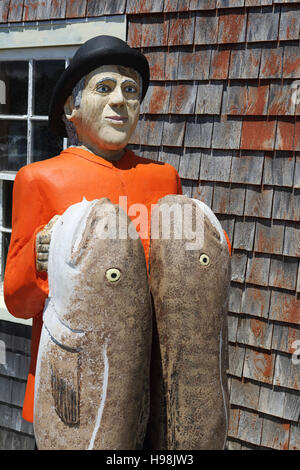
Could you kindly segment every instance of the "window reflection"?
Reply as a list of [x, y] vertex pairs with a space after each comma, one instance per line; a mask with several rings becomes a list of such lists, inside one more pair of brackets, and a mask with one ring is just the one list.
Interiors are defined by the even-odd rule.
[[27, 163], [27, 121], [0, 120], [0, 170], [7, 170], [16, 171], [18, 170]]
[[34, 64], [34, 108], [34, 115], [48, 115], [51, 96], [56, 83], [58, 78], [62, 73], [65, 67], [65, 60], [43, 60], [39, 61], [35, 61]]
[[8, 61], [6, 62], [0, 61], [0, 84], [1, 82], [0, 91], [0, 114], [15, 115], [23, 115], [27, 114], [28, 98], [28, 61]]
[[11, 234], [7, 232], [2, 232], [2, 251], [1, 255], [2, 260], [1, 273], [2, 280], [4, 276], [4, 274], [5, 266], [8, 253], [9, 246], [11, 237]]
[[33, 161], [37, 161], [47, 159], [51, 157], [56, 156], [61, 152], [63, 145], [63, 139], [58, 137], [56, 138], [49, 130], [47, 121], [37, 121], [33, 123], [33, 142], [32, 153]]

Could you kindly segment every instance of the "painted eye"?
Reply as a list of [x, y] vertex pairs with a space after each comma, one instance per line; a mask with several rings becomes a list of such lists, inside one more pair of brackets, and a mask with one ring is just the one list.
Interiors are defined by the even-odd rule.
[[111, 268], [106, 271], [106, 276], [107, 280], [111, 282], [115, 282], [119, 280], [121, 276], [121, 273], [119, 269], [115, 268]]
[[210, 261], [209, 256], [205, 254], [203, 254], [201, 255], [199, 260], [201, 265], [204, 266], [205, 266], [209, 265]]
[[97, 87], [96, 90], [98, 92], [102, 93], [106, 93], [110, 91], [110, 88], [106, 85], [101, 85]]
[[137, 93], [137, 88], [133, 86], [126, 86], [125, 88], [125, 92], [130, 93]]

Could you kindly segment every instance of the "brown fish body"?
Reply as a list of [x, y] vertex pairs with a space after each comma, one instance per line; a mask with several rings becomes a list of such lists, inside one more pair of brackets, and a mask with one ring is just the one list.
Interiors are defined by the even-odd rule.
[[182, 239], [174, 239], [175, 228], [178, 218], [174, 222], [170, 239], [163, 239], [162, 219], [159, 223], [157, 239], [151, 239], [150, 250], [150, 284], [155, 310], [155, 324], [151, 368], [151, 405], [148, 432], [151, 449], [184, 450], [209, 449], [222, 449], [226, 438], [228, 419], [228, 397], [226, 371], [227, 363], [227, 305], [230, 276], [230, 262], [227, 243], [215, 217], [208, 207], [184, 196], [167, 196], [159, 201], [151, 216], [155, 217], [163, 204], [170, 207], [174, 204], [191, 206], [194, 227], [196, 213], [202, 221], [203, 237], [200, 249], [186, 250], [188, 239], [183, 235]]
[[[44, 321], [38, 357], [35, 392], [34, 427], [38, 449], [135, 449], [142, 446], [148, 416], [149, 396], [149, 385], [148, 381], [151, 343], [151, 306], [144, 252], [140, 239], [119, 239], [114, 233], [114, 219], [117, 214], [117, 232], [120, 224], [128, 228], [130, 221], [124, 211], [106, 200], [83, 202], [68, 209], [54, 228], [50, 246], [48, 274], [49, 278], [50, 297], [44, 311]], [[107, 238], [102, 238], [105, 230]]]

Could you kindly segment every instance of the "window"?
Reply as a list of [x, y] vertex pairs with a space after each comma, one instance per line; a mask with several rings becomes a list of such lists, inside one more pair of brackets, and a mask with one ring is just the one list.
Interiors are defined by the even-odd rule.
[[3, 282], [5, 266], [10, 239], [13, 183], [17, 171], [24, 165], [58, 155], [67, 144], [66, 139], [55, 138], [48, 129], [48, 111], [51, 95], [57, 79], [69, 62], [74, 53], [74, 47], [69, 48], [50, 48], [38, 50], [11, 51], [4, 61], [0, 56], [0, 82], [1, 86], [0, 107], [0, 193], [1, 211], [0, 218], [1, 282]]
[[31, 322], [28, 320], [14, 319], [6, 310], [1, 290], [11, 232], [12, 191], [16, 172], [23, 166], [30, 163], [57, 155], [62, 149], [67, 147], [67, 139], [55, 139], [48, 129], [48, 110], [50, 98], [58, 76], [68, 64], [80, 44], [99, 34], [111, 34], [126, 40], [126, 15], [116, 15], [109, 17], [85, 18], [36, 22], [0, 24], [0, 257], [0, 319], [25, 323]]

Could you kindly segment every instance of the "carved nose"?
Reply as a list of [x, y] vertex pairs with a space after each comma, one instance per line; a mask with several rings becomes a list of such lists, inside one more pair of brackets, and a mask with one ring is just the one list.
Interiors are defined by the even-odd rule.
[[118, 105], [123, 105], [125, 101], [124, 96], [122, 92], [121, 87], [116, 86], [114, 90], [111, 94], [110, 99], [110, 104], [117, 106]]

